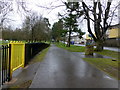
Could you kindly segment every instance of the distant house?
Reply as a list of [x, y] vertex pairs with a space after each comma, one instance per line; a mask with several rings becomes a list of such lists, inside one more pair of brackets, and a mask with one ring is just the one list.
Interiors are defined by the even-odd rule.
[[[120, 38], [120, 24], [115, 24], [117, 25], [113, 25], [109, 27], [106, 33], [107, 37], [107, 39], [116, 39]], [[86, 34], [86, 39], [91, 39], [91, 37], [89, 37], [89, 34]]]
[[[106, 33], [106, 37], [107, 39], [104, 44], [104, 46], [117, 47], [119, 47], [120, 45], [119, 41], [120, 43], [120, 24], [115, 24], [117, 25], [111, 25], [108, 29]], [[86, 34], [86, 40], [87, 40], [92, 38], [88, 35], [90, 34]]]
[[119, 44], [120, 40], [120, 24], [115, 24], [117, 25], [111, 25], [108, 29], [106, 33], [107, 37], [107, 39], [105, 43], [105, 46], [111, 46], [116, 47], [120, 46], [120, 42]]
[[113, 25], [109, 27], [106, 33], [107, 34], [109, 39], [112, 39], [110, 38], [115, 39], [120, 38], [120, 24], [115, 24], [117, 25]]
[[73, 35], [75, 36], [71, 36], [71, 41], [75, 41], [73, 42], [77, 44], [80, 43], [84, 44], [85, 42], [85, 38], [81, 38], [80, 40], [79, 35]]

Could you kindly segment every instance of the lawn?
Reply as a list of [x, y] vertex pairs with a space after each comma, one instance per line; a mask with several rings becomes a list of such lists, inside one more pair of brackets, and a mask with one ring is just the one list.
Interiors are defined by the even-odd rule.
[[109, 56], [116, 59], [114, 59], [115, 60], [117, 61], [112, 61], [113, 59], [103, 58], [83, 58], [84, 60], [95, 66], [101, 70], [105, 71], [106, 73], [115, 78], [120, 80], [119, 76], [118, 78], [118, 73], [120, 73], [120, 66], [119, 68], [120, 62], [119, 53], [114, 51], [106, 50], [104, 50], [100, 52], [94, 52], [102, 55], [104, 55]]
[[113, 51], [108, 50], [104, 50], [100, 52], [94, 52], [102, 55], [104, 55], [108, 56], [118, 59], [118, 57], [120, 53]]
[[70, 47], [66, 47], [66, 45], [62, 43], [55, 43], [56, 46], [67, 50], [73, 52], [84, 52], [85, 51], [85, 47], [83, 46], [79, 46], [71, 45]]
[[8, 45], [8, 42], [3, 40], [4, 41], [0, 41], [0, 45]]
[[[111, 76], [117, 79], [118, 79], [118, 61], [112, 61], [112, 59], [104, 58], [83, 58], [83, 59], [94, 66], [103, 71], [104, 71]], [[120, 74], [120, 71], [119, 72]], [[120, 81], [120, 78], [119, 79]]]

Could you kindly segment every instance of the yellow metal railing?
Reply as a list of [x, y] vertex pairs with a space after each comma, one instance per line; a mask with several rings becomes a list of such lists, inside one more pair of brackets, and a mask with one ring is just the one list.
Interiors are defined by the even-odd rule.
[[11, 61], [10, 65], [11, 63], [10, 68], [10, 77], [12, 77], [12, 75], [13, 71], [14, 71], [19, 68], [22, 67], [24, 67], [25, 53], [25, 43], [21, 42], [10, 42], [9, 45], [11, 45], [11, 52], [10, 63]]
[[30, 42], [28, 43], [20, 41], [12, 41], [8, 42], [0, 43], [3, 46], [0, 49], [1, 57], [0, 59], [2, 60], [1, 64], [2, 68], [2, 73], [3, 71], [1, 78], [2, 76], [2, 84], [6, 82], [6, 81], [10, 81], [12, 79], [12, 75], [15, 70], [21, 67], [25, 67], [23, 66], [27, 65], [31, 58], [32, 58], [38, 53], [42, 50], [49, 46], [49, 44], [41, 43], [30, 43]]

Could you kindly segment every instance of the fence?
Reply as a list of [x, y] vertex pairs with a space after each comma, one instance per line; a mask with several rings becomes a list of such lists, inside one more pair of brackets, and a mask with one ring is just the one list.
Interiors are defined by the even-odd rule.
[[28, 63], [37, 53], [46, 48], [50, 45], [49, 44], [41, 43], [29, 43], [25, 44], [25, 65], [29, 64]]
[[4, 46], [3, 44], [2, 47], [0, 51], [1, 56], [2, 60], [1, 62], [2, 64], [1, 63], [2, 67], [2, 72], [1, 70], [2, 74], [2, 80], [1, 80], [3, 85], [4, 82], [5, 84], [5, 82], [10, 80], [10, 76], [9, 78], [10, 74], [9, 75], [10, 71], [9, 73], [10, 69], [9, 71], [10, 67], [9, 56], [9, 46], [7, 45]]
[[14, 42], [12, 43], [10, 43], [9, 46], [11, 48], [10, 52], [10, 56], [9, 60], [10, 62], [10, 78], [12, 78], [12, 75], [13, 71], [14, 71], [19, 68], [22, 67], [24, 67], [25, 51], [25, 43], [19, 42], [15, 42], [17, 43]]
[[2, 46], [2, 49], [1, 47], [0, 52], [2, 56], [2, 81], [1, 79], [3, 85], [6, 81], [10, 81], [12, 78], [12, 73], [17, 69], [20, 67], [23, 67], [28, 64], [29, 61], [39, 52], [49, 46], [49, 44], [41, 43], [25, 43], [27, 44], [20, 42], [13, 42], [9, 43], [9, 45]]

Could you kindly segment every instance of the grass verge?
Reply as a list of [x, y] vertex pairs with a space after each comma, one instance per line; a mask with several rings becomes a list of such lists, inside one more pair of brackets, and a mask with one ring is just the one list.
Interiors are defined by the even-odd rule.
[[42, 61], [44, 58], [49, 49], [49, 47], [43, 50], [32, 59], [31, 62], [28, 63], [31, 64]]
[[94, 66], [103, 71], [104, 71], [111, 76], [115, 78], [120, 80], [120, 78], [118, 78], [118, 73], [120, 73], [120, 71], [118, 71], [118, 61], [112, 61], [112, 59], [108, 58], [83, 58], [83, 59]]
[[109, 56], [117, 59], [118, 61], [119, 55], [120, 53], [114, 51], [108, 50], [104, 50], [100, 52], [94, 52], [102, 55], [104, 55]]
[[84, 52], [85, 51], [85, 47], [83, 46], [79, 46], [71, 45], [70, 47], [66, 47], [66, 45], [62, 43], [55, 43], [56, 46], [67, 50], [73, 52]]

